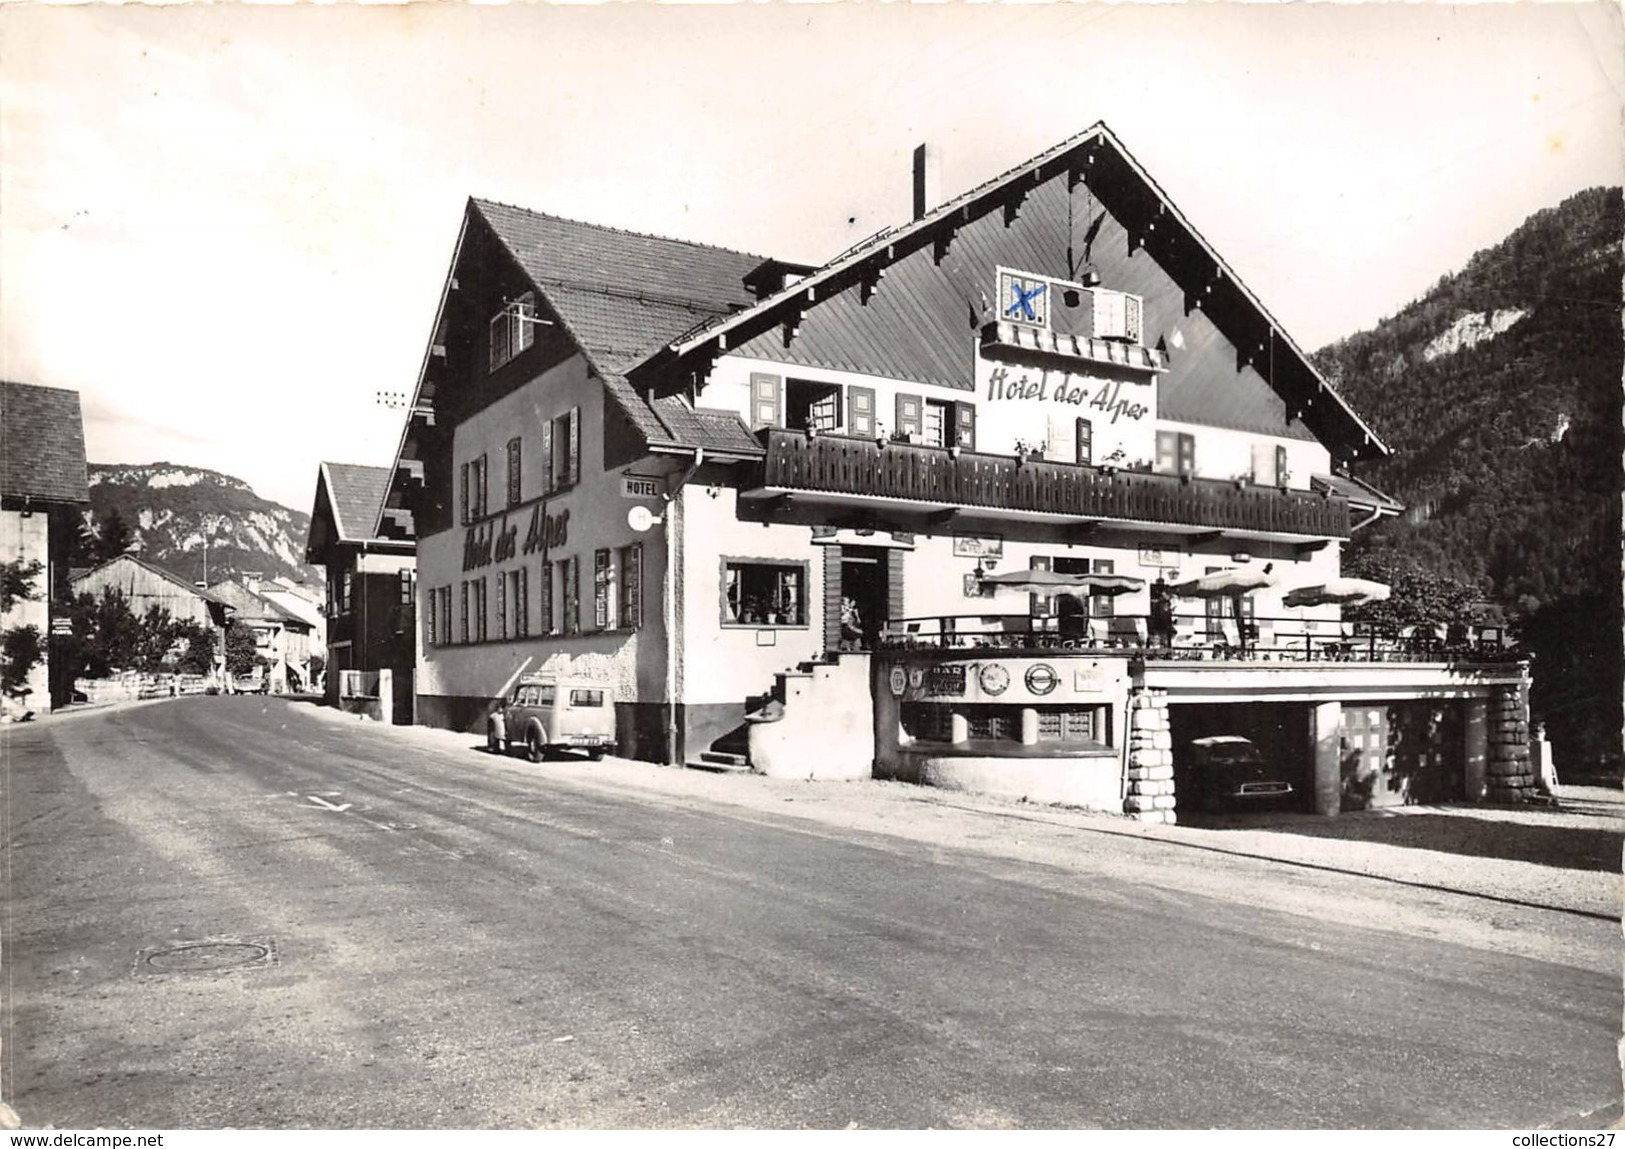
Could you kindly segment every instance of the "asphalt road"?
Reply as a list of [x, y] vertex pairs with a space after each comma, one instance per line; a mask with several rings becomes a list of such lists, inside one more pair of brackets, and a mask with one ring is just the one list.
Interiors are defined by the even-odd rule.
[[[1618, 1098], [1618, 975], [1157, 887], [1155, 873], [1058, 876], [1035, 865], [898, 838], [604, 791], [546, 764], [513, 768], [467, 746], [431, 750], [371, 725], [339, 725], [280, 699], [208, 696], [0, 728], [6, 878], [4, 1052], [0, 1091], [28, 1126], [85, 1127], [1530, 1127], [1592, 1110]], [[224, 971], [175, 968], [259, 951], [172, 949], [193, 941], [263, 945], [270, 959]], [[1292, 871], [1261, 866], [1259, 881], [1293, 881]]]

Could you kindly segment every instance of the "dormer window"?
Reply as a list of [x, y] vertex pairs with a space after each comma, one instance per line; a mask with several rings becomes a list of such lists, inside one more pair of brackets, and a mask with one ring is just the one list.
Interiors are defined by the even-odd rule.
[[489, 370], [494, 372], [533, 345], [536, 322], [536, 302], [534, 293], [526, 293], [516, 299], [507, 302], [502, 309], [490, 322], [490, 349]]

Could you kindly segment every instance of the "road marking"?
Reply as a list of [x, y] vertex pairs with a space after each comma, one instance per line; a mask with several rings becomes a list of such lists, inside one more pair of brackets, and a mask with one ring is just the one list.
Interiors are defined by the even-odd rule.
[[336, 805], [327, 801], [322, 797], [315, 795], [307, 795], [308, 799], [319, 807], [336, 812], [343, 812], [351, 809], [351, 804], [347, 803], [340, 805]]

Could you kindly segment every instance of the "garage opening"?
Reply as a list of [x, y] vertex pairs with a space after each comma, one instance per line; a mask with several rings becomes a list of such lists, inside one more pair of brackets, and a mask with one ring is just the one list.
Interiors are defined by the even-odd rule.
[[[1313, 806], [1313, 754], [1309, 735], [1311, 706], [1301, 703], [1174, 703], [1169, 708], [1179, 819], [1200, 821], [1202, 816], [1268, 811], [1308, 812]], [[1275, 793], [1278, 781], [1291, 785], [1290, 793]], [[1249, 751], [1239, 740], [1252, 744]]]

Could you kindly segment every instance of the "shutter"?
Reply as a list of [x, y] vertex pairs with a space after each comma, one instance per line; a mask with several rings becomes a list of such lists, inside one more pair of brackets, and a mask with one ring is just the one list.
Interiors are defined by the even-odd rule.
[[572, 487], [580, 481], [580, 407], [570, 409], [568, 416], [568, 465], [567, 484]]
[[460, 522], [465, 525], [470, 522], [470, 464], [466, 462], [460, 465]]
[[470, 640], [469, 619], [469, 581], [463, 580], [460, 586], [461, 612], [461, 639], [465, 644]]
[[438, 638], [436, 609], [437, 605], [437, 591], [429, 591], [426, 600], [426, 614], [424, 620], [425, 645], [436, 645]]
[[906, 551], [900, 548], [891, 548], [886, 551], [887, 581], [887, 618], [881, 621], [888, 624], [894, 620], [903, 620], [906, 616], [904, 593], [904, 566]]
[[496, 581], [496, 592], [497, 637], [504, 639], [508, 637], [507, 601], [507, 578], [505, 573], [498, 573]]
[[541, 433], [539, 448], [539, 462], [542, 484], [542, 490], [544, 494], [550, 493], [556, 489], [553, 468], [553, 421], [542, 421], [540, 429]]
[[527, 293], [519, 299], [516, 309], [517, 314], [512, 322], [516, 329], [513, 333], [512, 340], [515, 350], [515, 354], [531, 347], [534, 343], [536, 325], [516, 316], [532, 317], [536, 316], [536, 301], [534, 293]]
[[508, 360], [508, 317], [505, 311], [498, 313], [489, 323], [489, 372], [493, 373]]
[[875, 392], [873, 388], [851, 385], [848, 389], [848, 432], [854, 436], [867, 438], [875, 435]]
[[572, 556], [563, 562], [562, 570], [563, 582], [563, 629], [566, 634], [575, 634], [579, 632], [580, 626], [579, 596], [579, 556]]
[[920, 396], [900, 393], [896, 397], [896, 432], [911, 441], [923, 435], [923, 415], [922, 400]]
[[515, 436], [507, 445], [507, 504], [512, 507], [521, 501], [521, 439]]
[[[1034, 618], [1042, 618], [1051, 616], [1054, 612], [1053, 596], [1033, 593], [1030, 596], [1030, 615]], [[1053, 567], [1053, 559], [1048, 556], [1033, 556], [1030, 560], [1029, 569], [1036, 571], [1051, 571]]]
[[1124, 333], [1127, 339], [1136, 344], [1143, 343], [1143, 302], [1141, 297], [1134, 295], [1124, 295]]
[[1073, 430], [1065, 416], [1052, 414], [1046, 417], [1046, 434], [1043, 454], [1045, 459], [1054, 460], [1063, 460], [1072, 456], [1075, 450], [1074, 444], [1068, 440]]
[[1290, 474], [1288, 465], [1287, 450], [1284, 446], [1276, 446], [1275, 451], [1275, 481], [1280, 487], [1284, 488], [1288, 485]]
[[641, 625], [641, 614], [642, 552], [641, 544], [633, 544], [622, 549], [621, 576], [621, 624], [628, 629], [638, 629]]
[[976, 409], [974, 404], [965, 402], [954, 403], [956, 436], [955, 441], [962, 449], [975, 450]]
[[540, 564], [539, 601], [539, 634], [548, 635], [554, 633], [553, 604], [553, 562], [544, 562]]
[[753, 430], [763, 427], [782, 427], [782, 377], [770, 374], [753, 372], [750, 376], [751, 402], [751, 426]]
[[824, 553], [824, 580], [823, 641], [826, 652], [840, 649], [841, 635], [840, 621], [842, 594], [842, 548], [839, 544], [821, 547]]
[[1156, 472], [1164, 474], [1177, 474], [1179, 449], [1178, 442], [1178, 433], [1169, 431], [1157, 431], [1156, 436]]
[[1092, 424], [1088, 419], [1079, 417], [1076, 421], [1075, 439], [1076, 449], [1076, 463], [1084, 465], [1092, 465]]
[[610, 624], [610, 578], [611, 572], [610, 553], [608, 549], [601, 548], [594, 551], [594, 624], [596, 629], [608, 629]]
[[489, 473], [488, 456], [482, 453], [478, 460], [476, 469], [478, 481], [477, 495], [477, 515], [482, 518], [489, 514], [490, 507], [489, 498]]

